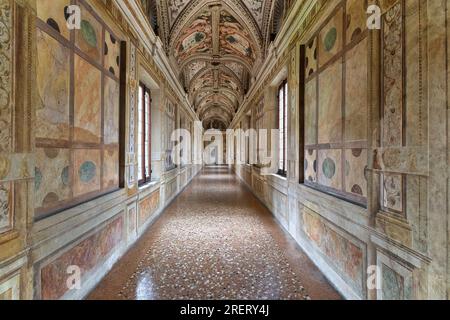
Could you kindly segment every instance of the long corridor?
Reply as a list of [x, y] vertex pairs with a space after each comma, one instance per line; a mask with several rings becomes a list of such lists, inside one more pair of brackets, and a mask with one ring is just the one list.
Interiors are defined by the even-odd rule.
[[226, 167], [206, 167], [193, 181], [173, 202], [130, 251], [122, 258], [89, 296], [88, 299], [136, 299], [140, 300], [159, 299], [289, 299], [295, 300], [312, 299], [340, 299], [339, 295], [331, 286], [321, 273], [274, 219], [270, 213], [233, 173]]

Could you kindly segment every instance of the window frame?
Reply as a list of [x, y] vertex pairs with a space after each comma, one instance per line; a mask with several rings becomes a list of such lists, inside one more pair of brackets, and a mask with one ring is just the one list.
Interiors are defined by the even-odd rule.
[[[142, 87], [142, 95], [138, 98], [143, 100], [144, 105], [142, 109], [142, 113], [138, 115], [138, 119], [139, 125], [143, 122], [142, 126], [143, 132], [139, 135], [138, 139], [144, 143], [137, 147], [141, 147], [141, 154], [142, 168], [138, 165], [138, 185], [142, 186], [150, 182], [152, 177], [151, 154], [151, 125], [152, 117], [151, 112], [152, 100], [151, 89], [146, 86], [143, 82], [139, 82], [139, 87], [138, 94], [139, 96]], [[148, 167], [149, 172], [145, 172], [146, 164], [147, 147], [149, 152]], [[147, 107], [149, 116], [148, 121], [148, 129], [146, 123], [146, 111]], [[146, 102], [146, 93], [149, 97], [148, 105]], [[148, 138], [148, 144], [145, 143], [146, 135]]]
[[[280, 131], [280, 111], [283, 110], [283, 136], [282, 140], [283, 142], [283, 146], [279, 146], [278, 151], [278, 170], [277, 174], [284, 177], [287, 177], [287, 115], [288, 107], [287, 109], [288, 100], [287, 96], [288, 92], [288, 82], [285, 78], [278, 87], [277, 92], [278, 119], [278, 128]], [[283, 151], [283, 167], [280, 166], [281, 162], [280, 156], [281, 152], [281, 147]], [[280, 95], [283, 91], [283, 98], [282, 105], [280, 105]]]

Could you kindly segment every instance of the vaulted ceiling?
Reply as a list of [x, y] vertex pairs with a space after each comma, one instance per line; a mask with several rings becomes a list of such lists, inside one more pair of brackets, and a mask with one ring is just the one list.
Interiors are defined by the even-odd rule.
[[243, 98], [249, 87], [251, 79], [264, 59], [264, 53], [270, 36], [274, 10], [274, 0], [158, 0], [159, 34], [165, 44], [167, 53], [185, 88], [191, 102], [205, 128], [224, 129], [228, 127]]

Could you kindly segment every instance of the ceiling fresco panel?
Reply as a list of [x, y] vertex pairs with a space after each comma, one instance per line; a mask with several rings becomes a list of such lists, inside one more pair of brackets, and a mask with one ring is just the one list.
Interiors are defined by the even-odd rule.
[[212, 35], [211, 12], [205, 11], [199, 14], [189, 26], [183, 30], [179, 38], [176, 43], [175, 57], [178, 63], [180, 63], [190, 55], [197, 53], [211, 53], [212, 47]]
[[265, 0], [243, 0], [243, 1], [251, 13], [260, 28], [262, 28], [264, 8], [264, 4]]
[[250, 35], [245, 29], [238, 21], [235, 17], [226, 11], [222, 11], [220, 15], [220, 50], [221, 55], [236, 55], [248, 62], [253, 63], [255, 60], [255, 48], [250, 39], [251, 39]]
[[229, 88], [230, 89], [239, 92], [241, 91], [241, 87], [240, 83], [237, 83], [235, 79], [229, 75], [224, 73], [221, 73], [220, 76], [220, 83], [221, 87]]
[[242, 79], [244, 74], [244, 69], [243, 65], [240, 64], [235, 62], [227, 62], [229, 63], [225, 63], [225, 66], [229, 68], [239, 79]]
[[189, 82], [203, 69], [207, 67], [207, 63], [204, 61], [194, 61], [187, 65], [186, 70], [187, 77]]
[[169, 15], [170, 23], [172, 27], [174, 23], [176, 21], [180, 14], [183, 10], [191, 1], [189, 0], [168, 0], [167, 3]]
[[196, 78], [192, 84], [191, 85], [191, 93], [194, 94], [199, 90], [202, 88], [209, 87], [213, 87], [214, 85], [214, 76], [213, 72], [209, 71], [201, 76], [201, 77]]

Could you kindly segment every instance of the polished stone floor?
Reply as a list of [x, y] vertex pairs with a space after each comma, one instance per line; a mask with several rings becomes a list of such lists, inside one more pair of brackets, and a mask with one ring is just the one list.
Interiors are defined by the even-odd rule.
[[315, 299], [340, 299], [339, 295], [292, 239], [277, 223], [266, 208], [253, 195], [226, 167], [207, 167], [164, 212], [130, 251], [122, 258], [89, 296], [88, 299], [239, 299], [290, 299], [294, 300]]

